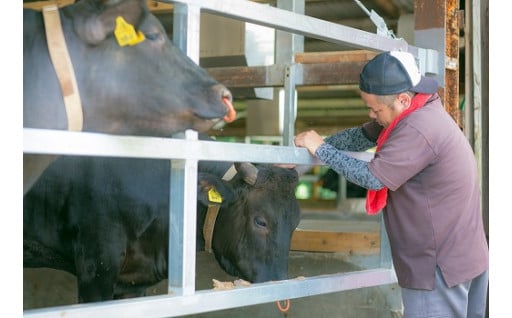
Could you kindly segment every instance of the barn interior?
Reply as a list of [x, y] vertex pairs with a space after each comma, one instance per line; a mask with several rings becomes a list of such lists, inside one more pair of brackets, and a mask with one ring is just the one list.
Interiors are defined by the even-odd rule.
[[[361, 66], [378, 52], [307, 36], [291, 36], [288, 32], [208, 12], [202, 12], [199, 48], [199, 64], [232, 91], [237, 117], [234, 122], [215, 126], [208, 133], [219, 141], [269, 145], [288, 145], [284, 131], [290, 128], [285, 116], [284, 75], [289, 65], [299, 64], [304, 75], [296, 84], [295, 117], [291, 129], [296, 133], [313, 128], [326, 137], [342, 129], [359, 125], [368, 120], [368, 112], [359, 95], [357, 80]], [[440, 51], [446, 58], [440, 88], [447, 109], [471, 141], [481, 166], [483, 181], [483, 204], [488, 205], [486, 181], [488, 165], [487, 120], [488, 112], [478, 107], [487, 104], [488, 85], [475, 89], [475, 82], [488, 83], [487, 15], [488, 1], [464, 0], [361, 0], [253, 0], [260, 5], [282, 8], [322, 20], [375, 34], [385, 32], [384, 37], [403, 38], [407, 43]], [[331, 172], [325, 166], [317, 165], [304, 170], [296, 194], [302, 209], [302, 221], [293, 237], [290, 265], [290, 277], [310, 276], [375, 268], [381, 260], [381, 216], [367, 216], [364, 207], [364, 191]], [[296, 299], [291, 302], [290, 317], [401, 317], [400, 291], [396, 283]], [[77, 303], [73, 276], [58, 271], [26, 269], [24, 273], [24, 309], [37, 308]], [[262, 304], [193, 315], [189, 317], [282, 317], [275, 303]], [[202, 268], [197, 274], [196, 286], [198, 290], [211, 288], [211, 278], [228, 281], [235, 280], [220, 269], [211, 255], [202, 252], [196, 257]], [[176, 35], [173, 3], [148, 0], [149, 7], [161, 21], [171, 37]], [[165, 281], [148, 290], [149, 295], [166, 294], [167, 285]], [[421, 25], [433, 26], [434, 33], [419, 33]], [[24, 5], [39, 7], [48, 2], [44, 1], [31, 2]], [[75, 0], [57, 0], [60, 6], [68, 5]], [[485, 218], [488, 234], [488, 214]]]

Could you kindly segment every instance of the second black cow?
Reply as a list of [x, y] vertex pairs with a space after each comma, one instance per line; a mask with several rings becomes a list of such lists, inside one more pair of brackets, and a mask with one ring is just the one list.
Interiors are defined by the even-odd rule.
[[[77, 157], [62, 157], [52, 163], [35, 185], [24, 197], [24, 267], [49, 267], [69, 272], [77, 276], [79, 302], [87, 302], [141, 296], [145, 293], [146, 288], [167, 277], [169, 218], [169, 161], [148, 159]], [[222, 268], [229, 274], [255, 283], [288, 278], [288, 258], [292, 234], [300, 219], [300, 209], [294, 193], [298, 178], [296, 170], [267, 165], [236, 164], [237, 172], [231, 180], [225, 182], [219, 172], [214, 172], [210, 164], [200, 166], [198, 177], [197, 249], [205, 247], [202, 231], [208, 204], [207, 191], [213, 187], [222, 195], [222, 201], [213, 232], [212, 247], [215, 257]]]

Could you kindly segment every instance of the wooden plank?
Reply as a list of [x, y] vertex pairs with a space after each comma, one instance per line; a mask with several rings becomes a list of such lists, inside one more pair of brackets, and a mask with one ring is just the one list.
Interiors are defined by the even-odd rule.
[[[281, 65], [272, 65], [270, 66], [260, 66], [248, 67], [244, 66], [234, 67], [222, 67], [206, 68], [207, 72], [214, 78], [225, 85], [229, 88], [250, 87], [271, 87], [284, 86], [284, 74], [285, 68]], [[317, 63], [301, 65], [302, 69], [302, 78], [296, 78], [296, 86], [341, 85], [359, 84], [359, 75], [366, 61], [358, 62]]]
[[366, 50], [354, 50], [350, 51], [346, 51], [324, 52], [319, 52], [297, 53], [295, 56], [295, 62], [304, 64], [321, 63], [329, 63], [352, 62], [366, 62], [374, 57], [379, 53], [375, 52]]
[[212, 77], [229, 88], [244, 87], [263, 87], [284, 86], [284, 66], [276, 65], [270, 66], [258, 66], [248, 67], [244, 66], [228, 67], [215, 67], [206, 69], [210, 76]]
[[459, 34], [460, 32], [458, 16], [458, 10], [459, 0], [446, 0], [444, 13], [445, 23], [445, 76], [444, 105], [447, 110], [461, 128], [462, 130], [463, 126], [462, 113], [459, 108], [459, 71], [460, 67], [459, 56]]
[[74, 0], [55, 0], [51, 1], [39, 1], [23, 3], [23, 8], [26, 9], [32, 9], [40, 11], [44, 6], [51, 4], [56, 4], [60, 8], [74, 3], [76, 1]]
[[[40, 11], [45, 5], [56, 3], [59, 8], [72, 4], [76, 1], [74, 0], [52, 0], [50, 1], [37, 1], [33, 2], [23, 3], [23, 7], [32, 9]], [[154, 0], [149, 0], [147, 1], [149, 9], [154, 13], [168, 13], [172, 12], [173, 6], [172, 4], [159, 2]]]
[[[324, 218], [302, 218], [296, 230], [324, 231], [325, 232], [337, 232], [352, 233], [356, 232], [365, 233], [369, 232], [376, 233], [380, 233], [380, 222], [373, 220], [340, 220]], [[323, 212], [316, 212], [320, 214]]]
[[153, 0], [148, 0], [147, 3], [148, 3], [148, 7], [152, 13], [172, 13], [173, 7], [174, 7], [173, 4], [160, 2]]
[[379, 253], [380, 249], [380, 236], [378, 232], [328, 232], [322, 231], [296, 230], [293, 234], [291, 244], [291, 250], [296, 251], [330, 252], [341, 252], [353, 254], [360, 254], [365, 255]]
[[359, 83], [359, 76], [362, 69], [367, 62], [365, 61], [356, 62], [352, 61], [350, 62], [322, 63], [306, 64], [302, 64], [302, 79], [297, 79], [297, 86], [320, 85], [350, 85]]

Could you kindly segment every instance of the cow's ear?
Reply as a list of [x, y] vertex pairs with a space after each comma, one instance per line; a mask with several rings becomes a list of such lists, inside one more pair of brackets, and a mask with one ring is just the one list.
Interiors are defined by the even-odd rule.
[[[198, 178], [197, 199], [201, 204], [206, 206], [210, 204], [216, 204], [233, 201], [234, 197], [234, 192], [229, 183], [214, 175], [207, 173], [198, 173]], [[220, 202], [214, 197], [220, 196]]]
[[235, 162], [235, 167], [237, 171], [242, 177], [245, 182], [250, 185], [253, 186], [255, 185], [258, 178], [259, 170], [256, 166], [251, 163], [247, 162]]
[[134, 25], [138, 25], [143, 15], [149, 12], [146, 1], [140, 0], [97, 0], [83, 1], [78, 2], [72, 15], [75, 15], [74, 22], [75, 32], [79, 35], [82, 40], [91, 45], [99, 45], [106, 37], [114, 32], [116, 25], [116, 20], [120, 15], [128, 23]]

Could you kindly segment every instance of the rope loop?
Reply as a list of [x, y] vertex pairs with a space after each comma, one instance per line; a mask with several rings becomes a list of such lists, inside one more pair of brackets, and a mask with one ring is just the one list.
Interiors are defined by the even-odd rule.
[[276, 302], [277, 306], [281, 313], [287, 313], [290, 308], [290, 300], [288, 299], [284, 301], [285, 303], [284, 307], [282, 306], [281, 301], [278, 301]]

